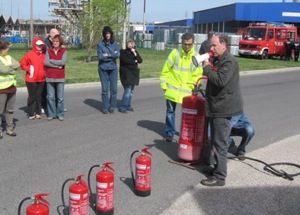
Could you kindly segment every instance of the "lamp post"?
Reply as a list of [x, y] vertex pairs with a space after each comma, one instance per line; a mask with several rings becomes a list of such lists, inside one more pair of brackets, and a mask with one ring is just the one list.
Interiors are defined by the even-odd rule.
[[129, 23], [128, 17], [129, 17], [127, 13], [128, 7], [128, 6], [131, 2], [131, 0], [124, 0], [125, 12], [125, 14], [123, 24], [123, 29], [122, 44], [122, 48], [125, 49], [126, 47], [126, 34], [127, 24], [127, 20]]
[[145, 40], [145, 36], [146, 28], [145, 23], [145, 19], [146, 5], [146, 0], [144, 0], [143, 15], [143, 40]]
[[30, 3], [30, 33], [29, 37], [28, 41], [29, 39], [29, 44], [33, 45], [31, 44], [33, 37], [33, 0], [31, 0]]

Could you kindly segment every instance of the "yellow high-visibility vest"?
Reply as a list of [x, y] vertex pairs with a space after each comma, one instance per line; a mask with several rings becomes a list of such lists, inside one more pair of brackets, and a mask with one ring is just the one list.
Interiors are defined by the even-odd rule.
[[[8, 75], [0, 75], [0, 89], [6, 89], [10, 87], [11, 86], [16, 86], [16, 76], [11, 74], [6, 74]], [[8, 66], [12, 65], [12, 60], [11, 56], [7, 55], [8, 56], [0, 56], [0, 59], [2, 63], [6, 66]]]
[[182, 99], [186, 96], [192, 95], [192, 91], [197, 80], [201, 77], [203, 72], [202, 67], [195, 67], [191, 60], [193, 56], [200, 55], [195, 51], [194, 47], [186, 54], [182, 48], [178, 49], [173, 49], [169, 55], [168, 58], [164, 64], [160, 77], [160, 84], [161, 88], [165, 90], [165, 94], [164, 97], [169, 100], [173, 101], [177, 103], [182, 103]]

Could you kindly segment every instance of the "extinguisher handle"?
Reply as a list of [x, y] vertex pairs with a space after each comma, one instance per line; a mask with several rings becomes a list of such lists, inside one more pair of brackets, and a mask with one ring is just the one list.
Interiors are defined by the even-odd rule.
[[140, 151], [146, 154], [150, 154], [148, 155], [152, 156], [152, 154], [150, 151], [150, 148], [146, 147], [147, 148], [144, 148]]
[[110, 169], [113, 173], [114, 171], [114, 170], [110, 165], [114, 164], [112, 163], [114, 162], [106, 162], [102, 164], [102, 167], [105, 168]]
[[50, 196], [49, 195], [48, 193], [39, 193], [41, 194], [36, 194], [34, 197], [35, 200], [40, 202], [48, 206], [50, 206], [50, 204], [47, 200], [42, 197], [46, 196]]
[[203, 76], [199, 78], [196, 82], [196, 86], [198, 86], [201, 80], [207, 80], [208, 79], [207, 76]]
[[78, 175], [76, 178], [76, 182], [87, 188], [89, 191], [89, 186], [87, 182], [81, 178], [86, 175], [84, 174], [80, 174], [82, 175]]

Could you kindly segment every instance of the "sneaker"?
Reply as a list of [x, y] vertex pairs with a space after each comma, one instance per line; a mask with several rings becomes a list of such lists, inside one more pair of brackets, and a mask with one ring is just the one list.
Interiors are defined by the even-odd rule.
[[37, 119], [41, 119], [42, 118], [41, 115], [36, 114], [35, 117]]
[[104, 114], [108, 114], [108, 110], [102, 110], [103, 115]]
[[65, 119], [62, 117], [58, 117], [59, 122], [60, 121], [63, 121]]
[[53, 117], [47, 117], [47, 120], [50, 121], [54, 119]]
[[169, 136], [168, 136], [165, 138], [166, 142], [172, 142], [173, 141], [173, 137]]
[[128, 111], [134, 112], [134, 110], [131, 106], [130, 108], [125, 109]]
[[122, 113], [126, 114], [128, 112], [126, 110], [120, 109], [119, 108], [119, 112]]
[[109, 111], [112, 115], [114, 113], [114, 109], [112, 108], [110, 108]]
[[216, 186], [223, 186], [225, 185], [225, 181], [224, 180], [216, 179], [212, 177], [211, 177], [207, 179], [203, 179], [200, 183], [205, 186], [211, 186], [209, 187]]
[[17, 135], [16, 132], [15, 133], [13, 128], [10, 128], [6, 130], [6, 134], [13, 137]]
[[30, 116], [28, 117], [30, 120], [34, 120], [36, 116]]

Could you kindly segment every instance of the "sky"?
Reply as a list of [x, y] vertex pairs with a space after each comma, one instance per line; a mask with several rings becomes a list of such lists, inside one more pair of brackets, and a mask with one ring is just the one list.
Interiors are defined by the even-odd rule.
[[[155, 22], [153, 21], [161, 22], [172, 21], [190, 18], [194, 17], [193, 16], [193, 12], [235, 3], [263, 2], [267, 3], [276, 2], [293, 2], [293, 0], [224, 0], [131, 0], [130, 9], [129, 20], [132, 22], [141, 22], [145, 19], [146, 22]], [[10, 16], [14, 18], [25, 19], [30, 19], [30, 4], [31, 0], [0, 0], [0, 14], [6, 16]], [[57, 19], [57, 17], [50, 16], [48, 4], [49, 0], [33, 0], [33, 15], [34, 19], [44, 19], [46, 20]], [[145, 7], [146, 9], [144, 14], [144, 2], [146, 2]]]

